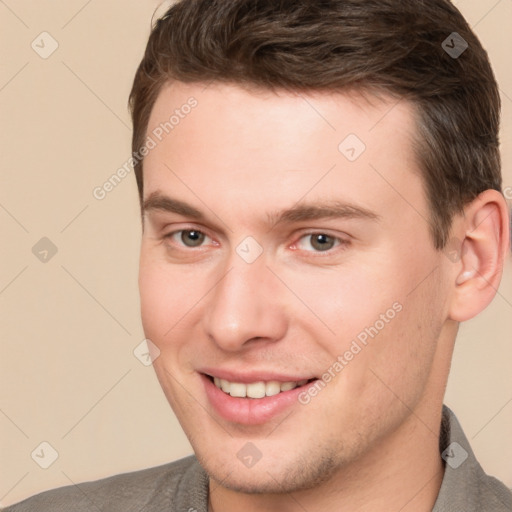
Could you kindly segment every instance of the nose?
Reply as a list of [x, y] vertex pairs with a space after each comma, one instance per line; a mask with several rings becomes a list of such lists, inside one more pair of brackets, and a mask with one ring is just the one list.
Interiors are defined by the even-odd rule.
[[209, 295], [209, 299], [203, 310], [202, 322], [207, 335], [212, 341], [225, 351], [233, 352], [242, 350], [255, 343], [271, 343], [284, 338], [288, 325], [286, 305], [279, 301], [282, 291], [279, 287], [279, 282], [273, 274], [266, 266], [264, 259], [260, 258], [255, 262], [249, 264], [241, 260], [235, 261], [239, 257], [235, 254], [228, 271], [215, 287]]

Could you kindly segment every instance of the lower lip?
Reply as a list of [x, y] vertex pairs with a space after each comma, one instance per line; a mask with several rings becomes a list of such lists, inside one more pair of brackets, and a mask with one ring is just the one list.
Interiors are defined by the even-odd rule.
[[206, 376], [201, 374], [207, 396], [210, 403], [218, 414], [224, 419], [230, 422], [245, 425], [256, 425], [263, 424], [281, 414], [294, 405], [296, 406], [300, 405], [297, 397], [315, 382], [312, 382], [285, 392], [281, 392], [277, 395], [264, 397], [260, 399], [244, 398], [240, 398], [232, 397], [220, 389]]

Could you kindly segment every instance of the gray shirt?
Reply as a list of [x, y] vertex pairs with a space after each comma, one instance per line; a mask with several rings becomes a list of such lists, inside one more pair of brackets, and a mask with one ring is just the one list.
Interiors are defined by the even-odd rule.
[[[64, 487], [42, 493], [5, 509], [5, 512], [188, 512], [208, 512], [208, 477], [193, 455], [170, 464], [135, 472], [115, 476], [97, 481]], [[494, 478], [486, 475], [477, 461], [455, 416], [448, 408], [444, 406], [440, 442], [440, 454], [446, 462], [443, 480], [434, 508], [432, 512], [512, 512], [512, 493], [504, 485]]]

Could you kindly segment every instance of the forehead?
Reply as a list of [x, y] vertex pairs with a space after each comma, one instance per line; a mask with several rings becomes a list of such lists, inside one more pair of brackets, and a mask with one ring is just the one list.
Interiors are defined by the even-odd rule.
[[270, 202], [280, 206], [289, 206], [307, 196], [308, 201], [321, 198], [354, 201], [372, 210], [379, 202], [383, 208], [396, 208], [398, 202], [423, 201], [423, 193], [412, 142], [415, 131], [414, 109], [410, 103], [396, 99], [351, 93], [302, 93], [247, 90], [234, 85], [218, 84], [186, 84], [175, 82], [163, 88], [153, 108], [148, 125], [147, 135], [157, 143], [144, 160], [144, 197], [159, 189], [188, 197], [209, 197], [216, 202], [222, 196], [224, 203], [237, 200], [252, 210]]
[[[375, 131], [375, 135], [392, 127], [399, 130], [401, 136], [411, 134], [415, 129], [413, 104], [406, 99], [392, 97], [381, 91], [373, 93], [365, 89], [360, 91], [354, 89], [342, 92], [326, 92], [320, 91], [298, 92], [249, 88], [232, 84], [212, 83], [208, 84], [198, 83], [187, 84], [177, 81], [166, 84], [161, 90], [153, 107], [147, 127], [148, 134], [166, 123], [170, 123], [170, 131], [178, 133], [186, 130], [182, 126], [191, 124], [182, 122], [189, 116], [199, 121], [214, 121], [219, 127], [236, 129], [243, 125], [244, 131], [237, 134], [249, 133], [251, 128], [255, 131], [263, 125], [265, 129], [261, 131], [260, 136], [270, 133], [269, 129], [290, 128], [294, 125], [303, 131], [310, 127], [310, 132], [317, 129], [329, 129], [339, 135], [348, 130], [359, 133], [362, 138], [370, 139], [371, 132]], [[177, 130], [179, 124], [181, 129]]]

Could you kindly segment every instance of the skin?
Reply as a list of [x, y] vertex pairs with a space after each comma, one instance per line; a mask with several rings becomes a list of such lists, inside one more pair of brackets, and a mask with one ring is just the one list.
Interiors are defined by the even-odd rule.
[[[454, 219], [451, 235], [462, 241], [463, 257], [455, 260], [434, 248], [428, 224], [427, 202], [411, 142], [415, 129], [413, 105], [383, 97], [369, 102], [356, 94], [295, 94], [290, 92], [250, 91], [231, 85], [174, 83], [162, 89], [149, 120], [148, 135], [193, 95], [199, 103], [144, 159], [144, 200], [164, 195], [196, 208], [203, 217], [167, 211], [155, 202], [144, 213], [139, 280], [144, 331], [160, 352], [153, 364], [163, 389], [210, 480], [210, 510], [243, 510], [431, 511], [445, 471], [437, 448], [442, 402], [458, 323], [475, 315], [491, 301], [498, 284], [507, 243], [507, 208], [499, 192], [486, 191]], [[218, 414], [207, 398], [200, 371], [207, 367], [236, 372], [274, 372], [319, 378], [349, 348], [357, 335], [397, 303], [403, 308], [306, 406], [298, 402], [259, 425], [227, 420]], [[281, 213], [295, 206], [326, 206], [337, 202], [372, 213], [373, 217], [360, 216], [287, 218], [275, 223]], [[337, 148], [348, 134], [356, 134], [367, 147], [352, 163]], [[264, 252], [249, 264], [235, 250], [248, 235], [255, 239]], [[236, 455], [249, 442], [256, 446], [262, 458], [248, 469]], [[334, 247], [319, 252], [312, 233], [329, 235]], [[200, 246], [187, 247], [187, 230], [200, 231], [206, 235]]]

